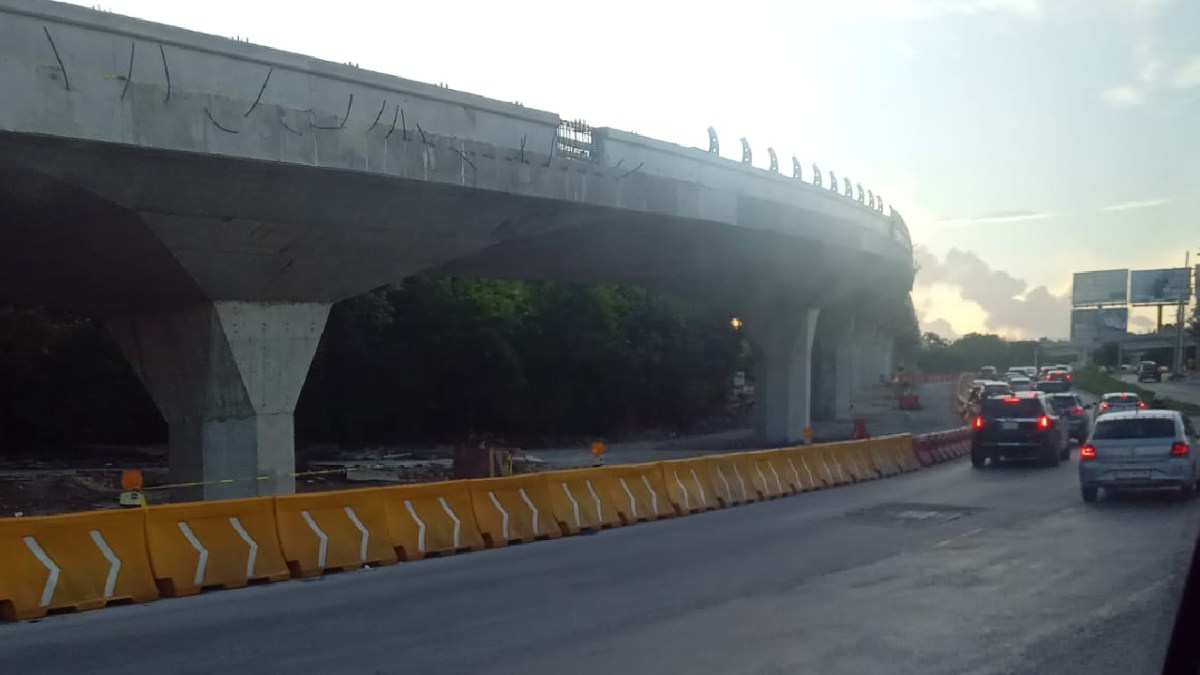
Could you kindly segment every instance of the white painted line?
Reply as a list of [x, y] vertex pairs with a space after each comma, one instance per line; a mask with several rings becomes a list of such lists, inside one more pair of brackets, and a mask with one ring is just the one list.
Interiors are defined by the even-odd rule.
[[253, 578], [255, 571], [258, 547], [257, 543], [248, 533], [244, 528], [237, 517], [232, 517], [229, 519], [231, 524], [242, 540], [248, 545], [249, 549], [247, 560], [246, 573], [247, 579]]
[[642, 481], [650, 494], [651, 500], [651, 506], [653, 514], [657, 517], [658, 513], [657, 500], [657, 495], [650, 483], [647, 476], [643, 473], [642, 477]]
[[769, 491], [769, 484], [761, 468], [761, 464], [756, 461], [754, 464], [755, 468], [759, 475], [763, 485], [764, 492]]
[[742, 499], [743, 502], [748, 501], [748, 495], [745, 482], [736, 464], [734, 464], [733, 467], [735, 474], [735, 476], [739, 482]]
[[715, 468], [725, 488], [725, 494], [728, 502], [733, 503], [733, 497], [731, 487], [723, 473], [719, 465], [714, 465]]
[[361, 533], [360, 550], [360, 560], [365, 563], [367, 559], [370, 534], [367, 528], [366, 529], [351, 506], [345, 506], [344, 511], [352, 522]]
[[418, 552], [423, 554], [426, 549], [426, 526], [422, 519], [420, 518], [410, 500], [405, 500], [404, 503], [408, 512], [418, 528], [418, 535], [417, 548]]
[[520, 487], [518, 491], [522, 499], [532, 512], [532, 525], [533, 533], [535, 537], [540, 533], [539, 526], [539, 512], [527, 494], [524, 487]]
[[817, 487], [815, 479], [810, 468], [807, 463], [806, 458], [802, 457], [802, 465], [806, 470], [809, 480], [809, 485], [814, 489]]
[[686, 487], [679, 476], [676, 469], [673, 473], [676, 481], [682, 493], [684, 502], [683, 506], [685, 511], [690, 511], [690, 501], [688, 492]]
[[209, 555], [208, 551], [194, 534], [189, 525], [185, 522], [180, 521], [176, 523], [184, 536], [199, 555], [193, 581], [194, 585], [202, 587], [205, 575], [205, 570]]
[[585, 479], [585, 484], [595, 503], [597, 519], [597, 526], [603, 525], [604, 519], [602, 504], [589, 479]]
[[821, 461], [824, 468], [827, 479], [829, 485], [833, 485], [835, 481], [834, 475], [830, 469], [825, 457], [821, 455]]
[[318, 526], [307, 509], [300, 512], [311, 529], [317, 536], [319, 540], [319, 544], [317, 560], [317, 567], [323, 570], [326, 562], [327, 552], [328, 537]]
[[794, 464], [793, 459], [789, 457], [787, 461], [792, 472], [795, 486], [796, 491], [801, 491], [803, 486], [797, 470]]
[[582, 527], [581, 522], [579, 505], [571, 493], [567, 484], [568, 483], [562, 482], [561, 485], [565, 494], [572, 505], [574, 518], [577, 529]]
[[110, 568], [106, 580], [104, 590], [104, 598], [108, 599], [114, 594], [115, 586], [122, 564], [120, 560], [114, 553], [98, 530], [90, 530], [90, 536], [95, 544], [110, 564]]
[[775, 479], [777, 491], [782, 495], [784, 491], [780, 477], [774, 465], [773, 461], [767, 459], [767, 464], [771, 469]]
[[690, 471], [699, 493], [701, 504], [703, 506], [706, 500], [706, 497], [704, 491], [703, 486], [694, 468]]
[[638, 518], [636, 501], [633, 494], [626, 483], [623, 477], [618, 480], [629, 498], [631, 511], [632, 520], [636, 521]]
[[26, 546], [30, 551], [49, 572], [41, 594], [39, 607], [47, 607], [51, 602], [59, 577], [60, 569], [44, 551], [34, 537], [26, 535], [23, 539]]
[[509, 514], [503, 507], [493, 492], [489, 490], [488, 494], [492, 503], [502, 516], [502, 532], [503, 538], [507, 541], [509, 538]]
[[456, 550], [461, 547], [461, 522], [447, 502], [444, 496], [439, 496], [439, 502], [444, 511], [452, 520], [454, 524], [453, 533], [453, 545]]

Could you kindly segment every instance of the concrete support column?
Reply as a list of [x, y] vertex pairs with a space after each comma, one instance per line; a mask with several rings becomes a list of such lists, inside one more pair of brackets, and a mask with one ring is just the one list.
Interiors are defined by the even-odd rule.
[[294, 492], [294, 409], [328, 316], [329, 304], [219, 301], [161, 314], [125, 317], [108, 320], [109, 331], [145, 386], [169, 425], [170, 482], [177, 483], [239, 480], [177, 491], [176, 498], [213, 499]]
[[755, 386], [755, 410], [756, 435], [760, 440], [772, 443], [791, 443], [804, 441], [804, 429], [811, 425], [810, 399], [812, 370], [812, 348], [820, 309], [800, 307], [795, 309], [774, 312], [748, 325], [757, 350]]
[[812, 416], [815, 421], [829, 421], [848, 419], [853, 387], [853, 360], [850, 342], [853, 335], [854, 317], [846, 312], [828, 308], [822, 310], [813, 349]]

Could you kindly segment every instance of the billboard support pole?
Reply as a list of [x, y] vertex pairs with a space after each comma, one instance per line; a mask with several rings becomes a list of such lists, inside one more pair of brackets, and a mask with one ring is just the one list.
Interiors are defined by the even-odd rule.
[[[1185, 302], [1184, 297], [1190, 294], [1182, 293], [1177, 306], [1176, 331], [1176, 347], [1172, 367], [1174, 373], [1181, 375], [1183, 374], [1184, 353], [1184, 338]], [[1184, 270], [1190, 270], [1190, 251], [1186, 251]]]
[[1163, 305], [1158, 303], [1157, 308], [1157, 319], [1156, 332], [1161, 332], [1163, 324]]

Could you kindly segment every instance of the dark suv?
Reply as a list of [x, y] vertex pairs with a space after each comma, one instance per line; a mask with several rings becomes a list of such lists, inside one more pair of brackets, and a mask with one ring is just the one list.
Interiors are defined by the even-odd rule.
[[1076, 394], [1069, 392], [1064, 393], [1050, 393], [1047, 397], [1049, 402], [1055, 411], [1068, 425], [1069, 436], [1082, 441], [1086, 439], [1088, 434], [1089, 420], [1088, 410], [1092, 408], [1091, 404], [1084, 404]]
[[974, 467], [983, 469], [989, 457], [994, 463], [1001, 459], [1038, 459], [1045, 466], [1057, 466], [1061, 460], [1069, 459], [1069, 422], [1058, 415], [1044, 392], [1034, 391], [986, 398], [982, 403], [980, 413], [972, 422], [973, 432], [971, 458]]

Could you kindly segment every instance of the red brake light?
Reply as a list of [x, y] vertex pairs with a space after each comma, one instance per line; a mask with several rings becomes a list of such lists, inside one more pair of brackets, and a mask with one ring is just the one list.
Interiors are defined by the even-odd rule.
[[1076, 406], [1071, 409], [1071, 413], [1075, 415], [1080, 415], [1084, 414], [1084, 411], [1082, 407]]
[[1065, 377], [1067, 381], [1071, 381], [1072, 376], [1071, 375], [1070, 373], [1066, 373], [1065, 376]]
[[1014, 395], [1010, 395], [1003, 399], [1005, 403], [1018, 403], [1020, 400], [1020, 398]]
[[1127, 394], [1121, 394], [1120, 396], [1120, 400], [1123, 401], [1127, 400], [1128, 397]]
[[1190, 448], [1186, 442], [1174, 442], [1171, 448], [1170, 454], [1173, 456], [1188, 456]]
[[1146, 407], [1145, 402], [1141, 402], [1139, 401], [1137, 405], [1138, 408], [1144, 408]]
[[976, 416], [973, 420], [972, 427], [977, 430], [983, 428], [984, 424], [984, 419], [980, 416]]
[[1080, 458], [1083, 460], [1094, 459], [1096, 456], [1096, 450], [1092, 444], [1086, 444], [1080, 447]]
[[1038, 418], [1037, 423], [1037, 428], [1040, 430], [1050, 429], [1050, 419], [1047, 415], [1043, 415]]
[[1110, 404], [1107, 402], [1103, 402], [1099, 405], [1102, 409], [1106, 409], [1110, 407]]

